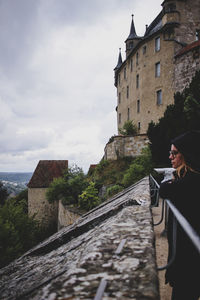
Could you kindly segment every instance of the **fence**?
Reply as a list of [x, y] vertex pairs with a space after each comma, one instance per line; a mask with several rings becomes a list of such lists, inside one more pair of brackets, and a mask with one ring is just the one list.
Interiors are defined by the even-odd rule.
[[[159, 222], [152, 224], [155, 226], [161, 224], [164, 218], [164, 210], [165, 212], [165, 230], [167, 230], [167, 226], [168, 210], [169, 208], [172, 212], [173, 218], [173, 246], [172, 253], [171, 257], [166, 265], [161, 267], [158, 267], [158, 270], [163, 270], [168, 268], [173, 262], [175, 258], [176, 252], [176, 245], [177, 225], [177, 221], [195, 246], [198, 251], [199, 255], [200, 253], [200, 237], [192, 227], [186, 219], [179, 211], [171, 202], [170, 200], [166, 199], [162, 199], [162, 204], [161, 217]], [[150, 173], [149, 179], [150, 189], [150, 193], [152, 201], [152, 203], [151, 207], [154, 207], [159, 205], [159, 190], [160, 186], [159, 185]]]

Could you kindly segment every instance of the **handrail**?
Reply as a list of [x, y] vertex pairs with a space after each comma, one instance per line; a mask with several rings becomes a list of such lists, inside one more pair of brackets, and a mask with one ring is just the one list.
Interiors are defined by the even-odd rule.
[[[172, 203], [169, 199], [163, 199], [162, 203], [162, 207], [161, 220], [157, 223], [152, 225], [154, 225], [154, 226], [158, 225], [163, 221], [164, 217], [164, 203], [166, 203], [167, 207], [171, 210], [173, 217], [173, 231], [172, 235], [173, 241], [172, 255], [169, 261], [165, 266], [159, 267], [158, 268], [159, 271], [162, 270], [169, 268], [169, 267], [173, 262], [175, 258], [176, 252], [176, 244], [177, 226], [177, 222], [178, 222], [189, 238], [200, 255], [200, 237], [187, 220], [180, 212]], [[155, 185], [156, 180], [155, 180], [151, 174], [150, 174], [149, 178], [150, 182], [150, 188]], [[157, 184], [157, 188], [159, 186], [158, 182]], [[158, 196], [159, 194], [159, 188], [158, 190]], [[156, 205], [152, 205], [153, 208]], [[166, 215], [165, 218], [167, 217]]]
[[167, 204], [171, 210], [173, 214], [183, 229], [192, 242], [193, 244], [196, 248], [199, 254], [200, 254], [200, 237], [198, 234], [190, 224], [187, 220], [180, 212], [171, 202], [170, 200], [166, 199], [165, 200]]
[[154, 198], [156, 195], [156, 198], [155, 203], [150, 206], [153, 207], [158, 206], [159, 202], [159, 189], [160, 187], [156, 180], [155, 180], [151, 174], [149, 176], [150, 192], [151, 198]]

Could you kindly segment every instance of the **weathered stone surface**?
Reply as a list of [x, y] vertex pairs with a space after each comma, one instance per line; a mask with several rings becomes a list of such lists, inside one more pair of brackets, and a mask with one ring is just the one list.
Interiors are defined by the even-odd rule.
[[61, 200], [59, 200], [58, 205], [58, 229], [59, 231], [62, 227], [70, 225], [74, 223], [81, 215], [80, 211], [69, 206], [65, 206], [63, 205]]
[[159, 299], [158, 290], [158, 283], [155, 259], [154, 238], [154, 234], [152, 226], [152, 217], [150, 207], [149, 189], [148, 178], [145, 178], [136, 184], [120, 193], [97, 208], [84, 215], [72, 225], [64, 228], [54, 235], [0, 271], [0, 277], [1, 281], [0, 288], [1, 299], [32, 299], [37, 300], [41, 299], [45, 300], [72, 299], [94, 299], [96, 293], [102, 278], [106, 284], [103, 299], [134, 299], [138, 300], [151, 299]]
[[116, 160], [120, 158], [127, 157], [135, 157], [141, 154], [143, 148], [148, 145], [149, 141], [147, 136], [145, 135], [137, 135], [135, 136], [117, 136], [113, 137], [113, 141], [109, 143], [106, 144], [104, 151], [104, 159], [109, 160]]

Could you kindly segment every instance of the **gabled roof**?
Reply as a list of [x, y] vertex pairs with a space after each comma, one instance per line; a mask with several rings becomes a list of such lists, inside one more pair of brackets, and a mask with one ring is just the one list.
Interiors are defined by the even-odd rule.
[[30, 188], [47, 188], [53, 180], [55, 178], [61, 177], [62, 176], [64, 171], [68, 168], [68, 160], [40, 160], [27, 186]]
[[4, 268], [0, 270], [0, 293], [3, 300], [66, 299], [94, 299], [96, 293], [101, 282], [106, 283], [105, 295], [114, 299], [141, 299], [158, 300], [159, 296], [154, 245], [154, 237], [152, 225], [152, 217], [150, 207], [149, 181], [146, 177], [81, 217], [72, 225], [64, 228]]

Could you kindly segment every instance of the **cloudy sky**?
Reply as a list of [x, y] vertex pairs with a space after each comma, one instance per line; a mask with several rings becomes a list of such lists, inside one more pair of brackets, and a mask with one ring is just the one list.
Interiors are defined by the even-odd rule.
[[113, 70], [117, 63], [118, 57], [118, 49], [122, 47], [122, 57], [125, 58], [125, 41], [129, 34], [132, 14], [133, 13], [137, 35], [143, 35], [145, 30], [145, 24], [149, 25], [161, 10], [161, 0], [23, 0], [0, 0], [0, 171], [26, 172], [34, 170], [39, 160], [46, 159], [68, 159], [71, 166], [74, 162], [87, 173], [90, 164], [98, 163], [102, 158], [105, 146], [111, 136], [117, 134], [116, 105], [116, 90], [114, 86], [114, 75]]

